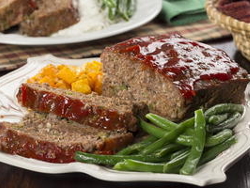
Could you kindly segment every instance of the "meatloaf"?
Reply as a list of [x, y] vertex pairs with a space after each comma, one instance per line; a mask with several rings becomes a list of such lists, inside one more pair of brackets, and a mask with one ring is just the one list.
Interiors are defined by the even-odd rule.
[[101, 61], [103, 65], [104, 72], [103, 95], [108, 96], [115, 96], [136, 102], [143, 102], [147, 104], [150, 111], [168, 118], [174, 121], [178, 121], [190, 115], [196, 109], [203, 106], [205, 108], [209, 107], [217, 103], [222, 103], [226, 102], [239, 103], [243, 102], [244, 98], [244, 91], [249, 80], [248, 72], [242, 68], [223, 51], [202, 43], [193, 41], [185, 38], [177, 34], [172, 34], [168, 35], [162, 35], [133, 38], [106, 48], [101, 55]]
[[37, 0], [37, 5], [38, 9], [33, 12], [30, 16], [21, 23], [20, 28], [21, 33], [25, 34], [29, 36], [48, 36], [57, 31], [68, 27], [78, 22], [79, 20], [79, 15], [77, 1], [75, 0]]
[[94, 153], [111, 154], [132, 142], [133, 138], [132, 133], [97, 129], [92, 127], [80, 125], [78, 123], [63, 119], [51, 114], [42, 114], [31, 112], [25, 116], [21, 122], [17, 123], [0, 122], [0, 151], [12, 154], [20, 155], [28, 158], [32, 158], [49, 162], [60, 163], [66, 163], [74, 161], [74, 153], [77, 151], [81, 151]]
[[28, 15], [32, 13], [35, 7], [33, 5], [32, 0], [1, 0], [0, 3], [0, 31], [3, 31], [11, 27], [12, 26], [16, 25], [23, 21]]
[[53, 113], [61, 117], [67, 118], [71, 120], [75, 121], [81, 124], [103, 129], [112, 130], [123, 130], [136, 131], [137, 126], [136, 123], [137, 123], [136, 114], [142, 113], [146, 113], [147, 108], [145, 108], [145, 105], [135, 105], [132, 103], [118, 99], [100, 96], [93, 94], [88, 95], [63, 89], [53, 88], [48, 85], [44, 84], [36, 84], [24, 83], [20, 88], [17, 94], [17, 98], [20, 104], [25, 107], [29, 108], [36, 111], [48, 113]]

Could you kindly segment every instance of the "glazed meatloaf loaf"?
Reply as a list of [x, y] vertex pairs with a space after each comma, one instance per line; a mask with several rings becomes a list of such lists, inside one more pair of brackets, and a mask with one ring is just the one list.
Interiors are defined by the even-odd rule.
[[75, 122], [60, 118], [57, 116], [50, 114], [41, 114], [33, 112], [29, 112], [20, 123], [14, 123], [0, 122], [0, 150], [7, 153], [19, 155], [29, 158], [32, 158], [49, 162], [60, 163], [66, 163], [74, 161], [74, 153], [77, 151], [81, 151], [93, 153], [112, 154], [133, 141], [133, 137], [132, 133], [126, 132], [113, 131], [96, 129], [96, 128], [81, 125]]
[[106, 47], [101, 55], [101, 61], [103, 64], [104, 72], [103, 95], [108, 96], [116, 96], [137, 102], [143, 102], [147, 104], [150, 111], [168, 118], [174, 121], [178, 121], [189, 115], [193, 110], [202, 106], [206, 108], [217, 103], [222, 103], [226, 102], [239, 103], [243, 102], [244, 96], [244, 91], [249, 80], [247, 71], [242, 68], [223, 51], [202, 43], [186, 39], [176, 34], [166, 35], [150, 36], [135, 38], [122, 42], [110, 47]]
[[77, 122], [81, 124], [103, 129], [112, 130], [123, 130], [136, 131], [137, 127], [137, 120], [135, 115], [141, 113], [147, 113], [147, 108], [143, 105], [138, 105], [118, 99], [99, 96], [94, 94], [87, 95], [69, 90], [53, 88], [48, 85], [44, 84], [30, 84], [26, 83], [21, 86], [17, 95], [17, 99], [22, 106], [29, 108], [36, 111], [48, 113], [53, 113], [57, 115]]
[[11, 27], [12, 26], [16, 25], [23, 21], [28, 15], [32, 13], [35, 7], [33, 6], [32, 1], [33, 0], [1, 0], [0, 3], [0, 31], [3, 31]]
[[37, 10], [36, 10], [26, 19], [21, 23], [20, 28], [21, 33], [31, 36], [47, 36], [52, 34], [53, 33], [70, 26], [78, 22], [79, 21], [79, 17], [77, 1], [75, 0], [37, 0]]

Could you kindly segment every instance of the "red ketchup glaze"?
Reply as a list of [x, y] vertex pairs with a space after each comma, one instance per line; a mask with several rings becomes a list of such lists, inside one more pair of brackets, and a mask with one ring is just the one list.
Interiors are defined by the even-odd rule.
[[[61, 146], [55, 142], [51, 142], [39, 140], [34, 139], [32, 136], [28, 136], [15, 131], [9, 130], [0, 130], [5, 133], [0, 136], [0, 140], [3, 144], [1, 150], [7, 153], [16, 155], [20, 155], [24, 157], [36, 159], [53, 163], [67, 163], [75, 161], [74, 156], [76, 151], [88, 152], [81, 143], [77, 143], [67, 146]], [[118, 147], [117, 145], [123, 146], [125, 143], [119, 143], [119, 140], [114, 140], [115, 143], [107, 143], [111, 141], [104, 140], [106, 141], [100, 145], [97, 144], [92, 152], [98, 154], [108, 155], [115, 154], [114, 148]], [[0, 129], [5, 129], [4, 127], [0, 127]], [[129, 144], [128, 140], [127, 143], [125, 144]]]
[[126, 116], [120, 114], [116, 111], [111, 109], [107, 109], [100, 106], [94, 106], [90, 105], [86, 102], [81, 100], [71, 98], [67, 96], [61, 95], [56, 94], [51, 92], [38, 90], [33, 89], [23, 84], [17, 96], [18, 100], [23, 106], [42, 112], [49, 113], [53, 113], [61, 117], [67, 118], [76, 122], [95, 127], [108, 130], [112, 130], [123, 129], [129, 120]]
[[111, 48], [119, 53], [128, 53], [133, 60], [138, 60], [153, 69], [172, 80], [185, 98], [190, 98], [196, 95], [194, 86], [197, 81], [202, 80], [213, 80], [215, 79], [225, 81], [232, 79], [239, 70], [238, 64], [229, 57], [224, 51], [216, 49], [208, 45], [183, 38], [180, 35], [174, 34], [172, 35], [146, 36], [148, 37], [135, 38], [119, 43]]
[[48, 142], [39, 140], [36, 140], [33, 138], [10, 130], [5, 132], [6, 136], [0, 137], [1, 142], [2, 142], [6, 143], [2, 147], [2, 151], [12, 154], [20, 155], [28, 158], [32, 158], [44, 161], [55, 163], [65, 163], [74, 162], [74, 155], [76, 151], [84, 151], [84, 148], [80, 145], [82, 144], [76, 144], [70, 147], [62, 147], [52, 142]]

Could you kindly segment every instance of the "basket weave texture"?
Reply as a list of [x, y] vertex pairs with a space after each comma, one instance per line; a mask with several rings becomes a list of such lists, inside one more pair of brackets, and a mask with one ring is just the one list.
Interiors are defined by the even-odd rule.
[[216, 24], [230, 31], [233, 37], [236, 47], [241, 51], [242, 55], [248, 59], [250, 62], [250, 23], [243, 22], [226, 15], [217, 10], [216, 6], [218, 2], [218, 0], [206, 0], [206, 5], [205, 5], [208, 16], [211, 21]]

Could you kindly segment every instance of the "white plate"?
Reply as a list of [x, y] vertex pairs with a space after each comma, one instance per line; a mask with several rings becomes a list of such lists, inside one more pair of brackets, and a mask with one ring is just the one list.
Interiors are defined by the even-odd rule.
[[[238, 142], [215, 159], [199, 168], [198, 172], [192, 176], [188, 176], [172, 174], [146, 173], [138, 172], [125, 172], [117, 171], [100, 166], [75, 162], [66, 164], [55, 164], [26, 158], [19, 156], [6, 154], [0, 152], [0, 162], [26, 169], [38, 172], [49, 173], [54, 174], [59, 173], [76, 172], [80, 172], [88, 174], [99, 179], [110, 181], [150, 181], [173, 182], [179, 182], [193, 184], [201, 186], [222, 182], [226, 180], [225, 170], [242, 156], [250, 147], [250, 135], [249, 122], [250, 118], [249, 87], [246, 93], [248, 103], [247, 103], [245, 111], [245, 116], [235, 129]], [[17, 90], [20, 84], [30, 77], [37, 73], [41, 68], [50, 63], [55, 64], [69, 64], [80, 65], [85, 62], [93, 60], [100, 60], [91, 58], [93, 59], [72, 60], [60, 59], [50, 55], [42, 56], [28, 59], [28, 63], [24, 66], [0, 78], [0, 117], [4, 117], [0, 121], [18, 121], [23, 115], [23, 110], [16, 101], [15, 96]]]
[[8, 44], [27, 45], [47, 45], [64, 44], [82, 42], [94, 40], [103, 38], [120, 34], [138, 27], [150, 21], [157, 16], [161, 9], [162, 5], [162, 0], [137, 0], [138, 2], [136, 11], [133, 17], [127, 22], [122, 22], [115, 24], [111, 25], [108, 27], [102, 30], [91, 32], [84, 33], [80, 36], [68, 37], [29, 37], [15, 33], [11, 34], [0, 34], [0, 43]]

